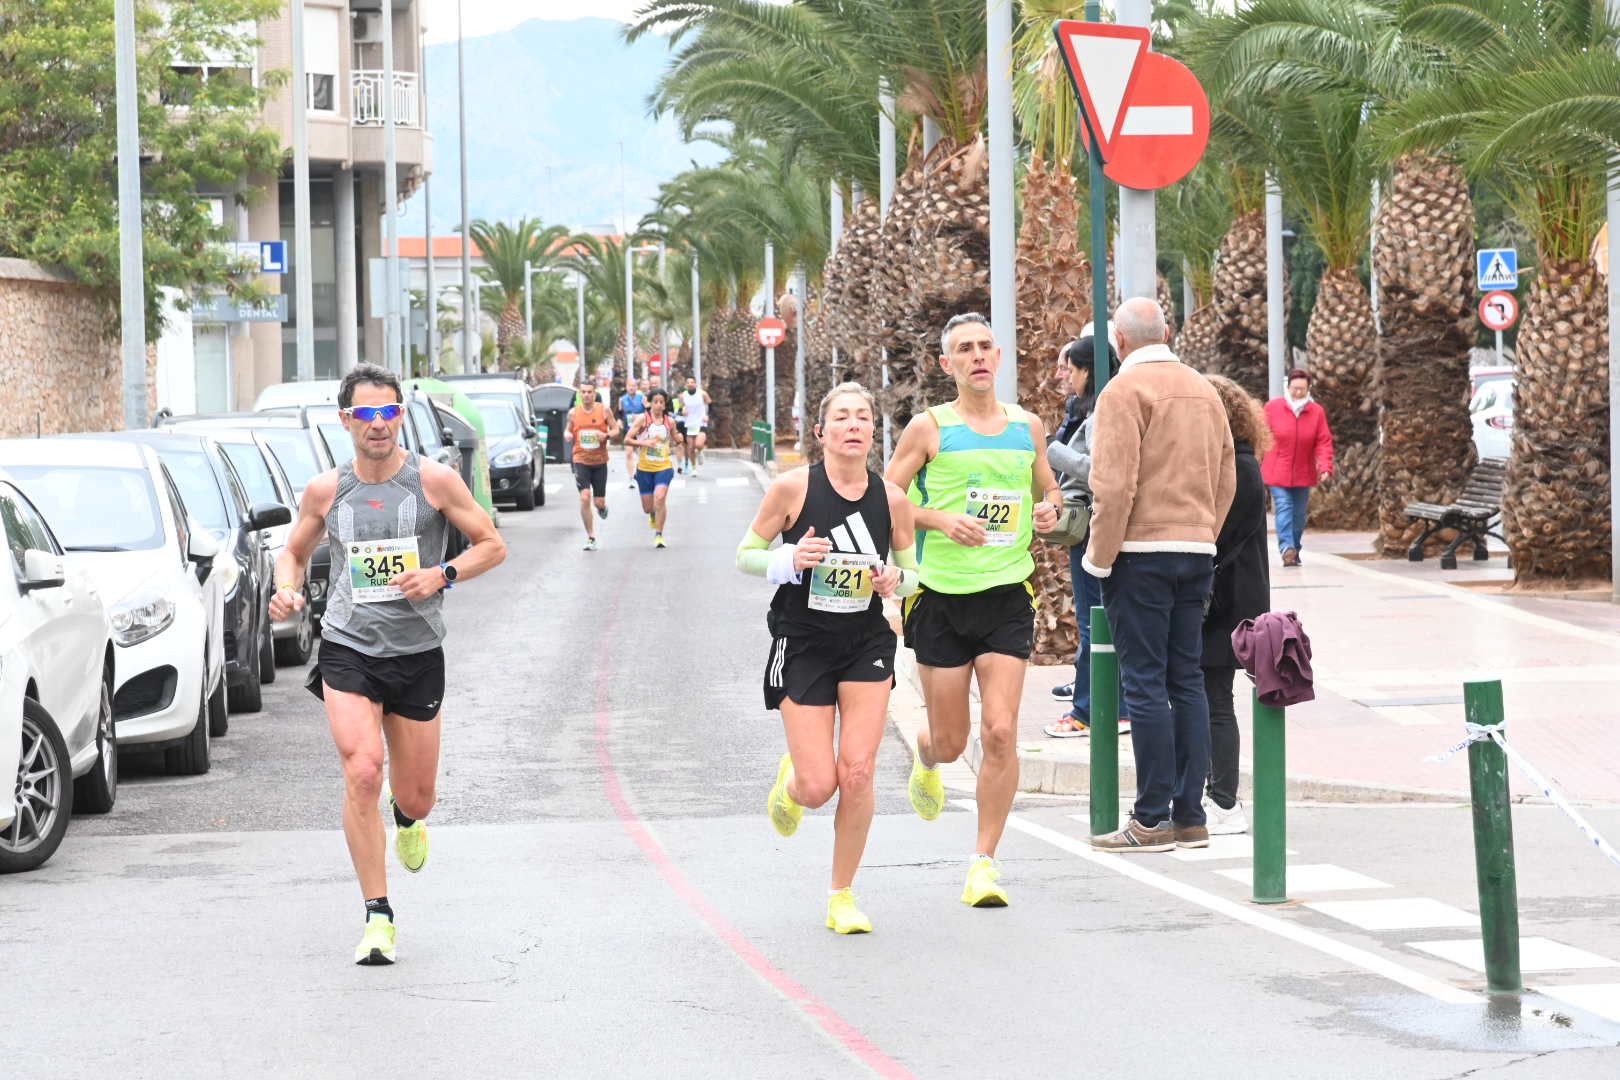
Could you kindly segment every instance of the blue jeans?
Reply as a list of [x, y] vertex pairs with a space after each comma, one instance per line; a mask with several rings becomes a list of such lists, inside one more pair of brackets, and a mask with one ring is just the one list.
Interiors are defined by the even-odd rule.
[[1075, 661], [1074, 689], [1071, 714], [1089, 725], [1090, 719], [1090, 672], [1091, 608], [1103, 604], [1101, 582], [1083, 569], [1082, 562], [1085, 552], [1084, 543], [1072, 546], [1069, 550], [1072, 584], [1080, 642]]
[[1150, 828], [1169, 818], [1179, 825], [1205, 824], [1201, 800], [1210, 765], [1211, 741], [1208, 705], [1201, 666], [1203, 603], [1213, 584], [1213, 559], [1209, 555], [1128, 552], [1119, 554], [1110, 576], [1102, 581], [1103, 595], [1119, 661], [1124, 710], [1132, 721], [1132, 740], [1137, 776], [1137, 796], [1132, 817]]
[[1302, 536], [1306, 525], [1307, 509], [1311, 488], [1307, 486], [1297, 487], [1270, 486], [1269, 490], [1273, 500], [1279, 552], [1293, 547], [1297, 552], [1302, 546]]

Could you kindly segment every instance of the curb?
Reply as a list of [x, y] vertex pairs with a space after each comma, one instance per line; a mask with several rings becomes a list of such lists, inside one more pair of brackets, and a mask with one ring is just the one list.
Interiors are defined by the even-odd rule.
[[[1290, 802], [1361, 803], [1468, 803], [1469, 793], [1374, 784], [1366, 782], [1289, 774], [1286, 785], [1286, 797]], [[1089, 796], [1090, 761], [1065, 755], [1061, 757], [1027, 743], [1019, 744], [1019, 791], [1062, 796]], [[914, 752], [916, 721], [902, 722], [902, 716], [923, 714], [923, 702], [914, 658], [908, 650], [900, 649], [897, 654], [897, 687], [891, 698], [890, 724]], [[1119, 769], [1119, 788], [1123, 796], [1135, 788], [1134, 764], [1122, 747]], [[961, 762], [976, 775], [983, 753], [977, 736], [971, 737]], [[1244, 787], [1252, 791], [1252, 770], [1240, 768], [1240, 779]]]

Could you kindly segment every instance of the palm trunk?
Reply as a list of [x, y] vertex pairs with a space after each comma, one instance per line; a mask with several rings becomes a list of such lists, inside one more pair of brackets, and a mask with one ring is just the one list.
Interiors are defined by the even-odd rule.
[[1543, 258], [1530, 292], [1518, 338], [1514, 432], [1505, 496], [1506, 535], [1511, 550], [1516, 582], [1527, 584], [1600, 578], [1607, 581], [1611, 572], [1609, 423], [1608, 408], [1608, 328], [1606, 284], [1589, 261], [1563, 262]]
[[1250, 393], [1264, 401], [1268, 396], [1268, 355], [1265, 229], [1264, 210], [1250, 210], [1237, 216], [1218, 249], [1214, 279], [1215, 335], [1219, 361], [1217, 373], [1230, 377]]
[[1387, 557], [1402, 557], [1421, 534], [1422, 524], [1406, 516], [1403, 508], [1414, 501], [1447, 503], [1462, 489], [1476, 458], [1468, 409], [1474, 233], [1474, 211], [1465, 178], [1456, 163], [1410, 155], [1397, 161], [1377, 219], [1376, 264], [1380, 297], [1381, 336], [1375, 386], [1380, 405], [1381, 451], [1378, 464], [1379, 552]]
[[1308, 355], [1313, 378], [1313, 395], [1324, 408], [1334, 436], [1336, 463], [1334, 474], [1312, 494], [1309, 518], [1313, 526], [1326, 529], [1372, 529], [1377, 521], [1376, 465], [1378, 456], [1377, 432], [1371, 383], [1376, 346], [1376, 336], [1368, 293], [1355, 267], [1328, 268], [1322, 278], [1307, 330]]

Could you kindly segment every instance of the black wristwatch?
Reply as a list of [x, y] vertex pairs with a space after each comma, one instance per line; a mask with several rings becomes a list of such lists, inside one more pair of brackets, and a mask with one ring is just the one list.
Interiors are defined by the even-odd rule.
[[457, 568], [452, 564], [448, 562], [441, 562], [440, 567], [441, 571], [445, 580], [444, 589], [448, 590], [452, 588], [458, 576]]

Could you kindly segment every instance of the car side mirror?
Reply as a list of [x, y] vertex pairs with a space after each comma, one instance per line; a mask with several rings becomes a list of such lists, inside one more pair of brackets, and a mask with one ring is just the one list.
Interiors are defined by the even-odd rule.
[[539, 438], [539, 429], [535, 427], [531, 426], [525, 429], [524, 437], [528, 439], [535, 439]]
[[27, 549], [24, 554], [24, 571], [19, 587], [20, 592], [26, 593], [34, 590], [61, 587], [65, 585], [65, 568], [62, 558], [52, 553], [36, 549]]
[[199, 528], [194, 527], [191, 533], [186, 554], [190, 561], [204, 568], [211, 569], [214, 561], [220, 550], [219, 545], [211, 536]]
[[291, 511], [280, 503], [255, 503], [251, 508], [248, 517], [249, 528], [254, 532], [289, 524], [291, 520]]
[[442, 442], [448, 445], [454, 445], [456, 441], [455, 435], [450, 428], [448, 426], [440, 428], [440, 434]]

